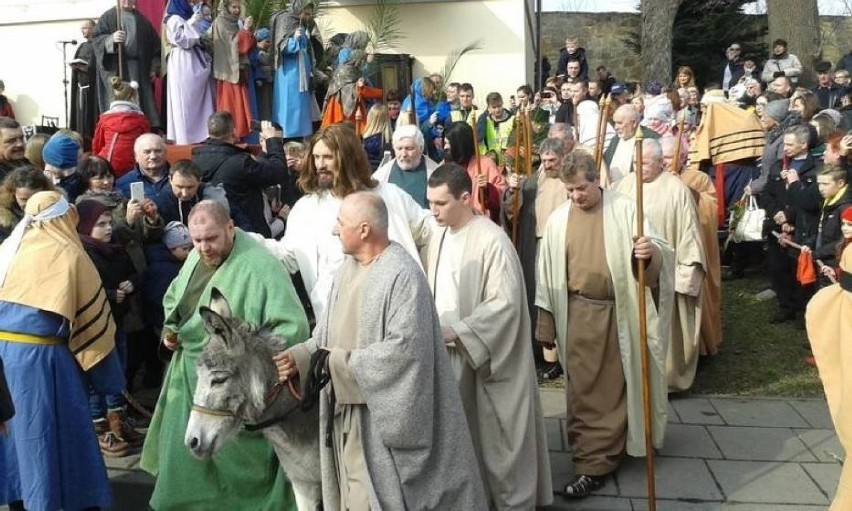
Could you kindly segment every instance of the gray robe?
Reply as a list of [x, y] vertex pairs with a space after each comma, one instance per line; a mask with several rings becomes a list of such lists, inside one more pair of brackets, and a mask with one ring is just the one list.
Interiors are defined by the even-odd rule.
[[[366, 404], [361, 413], [362, 439], [365, 459], [374, 492], [370, 499], [372, 510], [459, 509], [472, 510], [488, 509], [470, 435], [467, 428], [460, 398], [444, 345], [440, 325], [426, 280], [419, 266], [400, 244], [392, 243], [374, 262], [366, 278], [360, 320], [357, 326], [358, 347], [350, 352], [349, 363]], [[328, 415], [334, 412], [329, 405], [329, 385], [320, 396], [320, 450], [323, 484], [323, 501], [326, 509], [339, 509], [337, 476], [332, 450], [324, 445]], [[328, 345], [329, 311], [333, 311], [338, 292], [336, 276], [325, 313], [318, 322], [312, 338], [292, 350], [301, 374], [307, 374], [306, 355]]]

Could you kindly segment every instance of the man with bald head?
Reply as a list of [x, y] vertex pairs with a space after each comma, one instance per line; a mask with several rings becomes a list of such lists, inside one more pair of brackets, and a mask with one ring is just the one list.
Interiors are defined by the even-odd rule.
[[[691, 191], [696, 204], [697, 213], [706, 260], [706, 272], [701, 291], [702, 307], [699, 350], [701, 356], [716, 354], [722, 341], [721, 284], [721, 271], [720, 254], [717, 230], [717, 202], [714, 184], [706, 173], [696, 170], [685, 169], [679, 175], [680, 179]], [[672, 172], [676, 141], [673, 137], [662, 137], [660, 141], [663, 154], [663, 163], [665, 170]]]
[[239, 432], [235, 442], [219, 452], [214, 462], [200, 464], [183, 445], [196, 382], [196, 361], [208, 339], [198, 308], [210, 304], [212, 289], [217, 288], [227, 300], [234, 316], [254, 325], [263, 325], [292, 345], [307, 339], [309, 332], [307, 319], [287, 272], [278, 260], [240, 229], [235, 228], [224, 206], [211, 200], [203, 200], [194, 206], [189, 215], [188, 228], [194, 247], [163, 299], [165, 318], [162, 341], [165, 348], [173, 353], [142, 453], [140, 467], [158, 477], [149, 506], [154, 509], [294, 509], [292, 493], [270, 446], [259, 433]]
[[130, 199], [130, 184], [136, 182], [143, 182], [146, 199], [152, 199], [169, 186], [169, 172], [170, 166], [166, 158], [166, 146], [163, 138], [155, 134], [148, 133], [138, 137], [134, 144], [135, 165], [125, 174], [115, 182], [115, 186], [126, 198]]
[[609, 169], [610, 182], [615, 183], [634, 170], [633, 161], [635, 149], [635, 135], [637, 130], [641, 128], [644, 138], [659, 138], [658, 134], [649, 129], [639, 126], [640, 113], [631, 103], [618, 107], [613, 116], [615, 130], [618, 137], [613, 137], [604, 154], [604, 161]]
[[320, 395], [320, 439], [331, 435], [332, 449], [321, 449], [323, 501], [328, 509], [387, 509], [428, 508], [486, 509], [486, 502], [471, 439], [449, 361], [444, 348], [441, 328], [425, 276], [405, 248], [388, 238], [389, 212], [381, 196], [369, 190], [348, 194], [342, 201], [333, 230], [346, 256], [333, 281], [330, 302], [318, 322], [312, 339], [275, 357], [282, 381], [309, 372], [311, 356], [319, 351], [326, 355], [325, 372], [331, 379]]
[[[677, 176], [663, 170], [663, 153], [659, 141], [647, 138], [643, 143], [641, 161], [645, 214], [657, 233], [673, 248], [675, 256], [675, 298], [672, 317], [671, 334], [667, 359], [667, 379], [669, 392], [686, 391], [692, 385], [697, 367], [699, 348], [699, 335], [701, 323], [701, 286], [707, 269], [704, 247], [701, 239], [696, 204], [688, 187]], [[634, 199], [637, 195], [636, 180], [631, 176], [616, 183], [615, 190]]]

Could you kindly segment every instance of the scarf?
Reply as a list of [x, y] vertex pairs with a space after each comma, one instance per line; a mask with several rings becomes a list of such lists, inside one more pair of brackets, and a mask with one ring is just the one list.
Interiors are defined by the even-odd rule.
[[115, 327], [107, 297], [96, 269], [83, 248], [75, 228], [78, 221], [77, 210], [65, 200], [61, 193], [54, 191], [37, 192], [28, 200], [24, 217], [7, 240], [0, 247], [0, 300], [28, 306], [60, 315], [70, 323], [71, 331], [68, 346], [83, 369], [88, 370], [103, 359], [114, 347]]
[[238, 52], [236, 36], [240, 29], [238, 17], [232, 15], [228, 12], [229, 0], [222, 0], [219, 5], [219, 13], [213, 23], [213, 67], [215, 79], [235, 84], [239, 83], [239, 75], [240, 57]]
[[117, 243], [105, 242], [92, 237], [91, 232], [100, 217], [110, 213], [110, 209], [102, 202], [95, 200], [82, 200], [77, 205], [79, 219], [77, 230], [84, 245], [89, 249], [107, 258], [115, 258], [119, 256], [123, 249], [121, 245]]
[[166, 19], [170, 16], [175, 15], [187, 21], [193, 14], [193, 8], [190, 4], [189, 0], [169, 0], [166, 9]]

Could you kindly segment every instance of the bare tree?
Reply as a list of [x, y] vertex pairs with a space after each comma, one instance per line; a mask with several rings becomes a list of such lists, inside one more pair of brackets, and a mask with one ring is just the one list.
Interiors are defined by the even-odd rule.
[[655, 80], [665, 84], [671, 81], [672, 40], [673, 26], [678, 8], [682, 0], [641, 0], [641, 44], [642, 52], [641, 56], [644, 76], [642, 78], [644, 83]]
[[804, 86], [813, 82], [813, 67], [815, 62], [819, 57], [821, 33], [817, 0], [767, 0], [768, 38], [770, 42], [779, 38], [788, 41], [788, 51], [799, 57], [803, 67], [802, 75], [799, 83]]

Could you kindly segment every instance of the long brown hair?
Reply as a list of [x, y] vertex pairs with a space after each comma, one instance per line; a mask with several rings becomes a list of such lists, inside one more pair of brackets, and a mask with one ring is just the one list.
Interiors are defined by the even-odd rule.
[[319, 141], [323, 142], [332, 152], [337, 169], [334, 183], [331, 189], [332, 194], [341, 198], [353, 192], [365, 189], [374, 189], [379, 183], [372, 179], [368, 160], [360, 139], [351, 125], [346, 123], [340, 123], [327, 126], [316, 133], [312, 138], [309, 150], [299, 177], [298, 185], [306, 194], [319, 192], [316, 166], [313, 157], [313, 149]]

